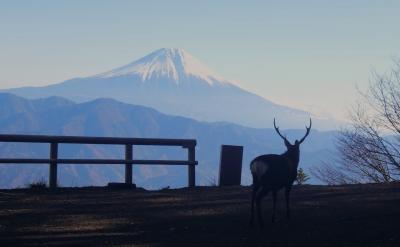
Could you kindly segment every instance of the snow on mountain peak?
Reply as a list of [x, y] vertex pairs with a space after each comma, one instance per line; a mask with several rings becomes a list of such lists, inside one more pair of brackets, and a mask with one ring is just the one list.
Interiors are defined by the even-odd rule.
[[178, 83], [182, 80], [191, 76], [193, 76], [204, 80], [211, 85], [216, 81], [223, 82], [227, 82], [224, 79], [183, 49], [175, 48], [162, 48], [138, 60], [126, 65], [101, 74], [96, 75], [96, 77], [105, 78], [132, 75], [139, 75], [143, 81], [164, 77], [167, 77], [172, 79]]

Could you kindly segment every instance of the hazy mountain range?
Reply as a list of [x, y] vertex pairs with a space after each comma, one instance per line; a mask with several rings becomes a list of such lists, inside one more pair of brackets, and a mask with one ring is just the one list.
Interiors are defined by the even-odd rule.
[[[196, 169], [196, 173], [198, 184], [209, 184], [214, 182], [217, 177], [219, 164], [219, 153], [221, 144], [231, 144], [244, 146], [244, 157], [242, 183], [246, 184], [250, 183], [248, 164], [250, 160], [260, 153], [280, 153], [284, 151], [283, 141], [277, 135], [273, 129], [257, 129], [224, 122], [209, 123], [181, 117], [167, 115], [150, 108], [123, 103], [110, 99], [99, 99], [83, 103], [76, 103], [59, 97], [31, 100], [5, 93], [0, 93], [0, 133], [97, 136], [130, 137], [175, 138], [194, 138], [198, 140], [196, 151], [196, 157], [199, 163]], [[103, 185], [110, 181], [123, 181], [124, 175], [123, 166], [109, 165], [59, 165], [59, 183], [64, 186]], [[148, 188], [160, 188], [165, 186], [178, 187], [187, 185], [187, 168], [180, 166], [134, 166], [134, 181], [140, 186], [144, 186]], [[306, 169], [332, 156], [334, 151], [334, 146], [332, 142], [335, 132], [322, 132], [313, 130], [308, 138], [301, 147], [301, 159], [300, 166]], [[33, 181], [37, 181], [43, 178], [47, 180], [48, 174], [48, 165], [0, 165], [0, 187], [5, 188], [23, 186]], [[60, 145], [59, 156], [66, 158], [123, 158], [123, 147], [104, 145]], [[45, 144], [14, 144], [0, 143], [0, 157], [49, 157], [49, 147]], [[138, 159], [155, 158], [185, 159], [186, 155], [185, 149], [177, 148], [134, 147], [134, 157]], [[283, 130], [290, 140], [304, 136], [305, 129], [297, 130]]]
[[314, 129], [325, 130], [330, 130], [338, 128], [338, 122], [334, 119], [321, 118], [305, 111], [280, 105], [272, 102], [251, 92], [246, 91], [231, 81], [224, 79], [183, 49], [169, 49], [163, 48], [133, 62], [107, 72], [84, 78], [76, 78], [44, 87], [28, 87], [0, 90], [28, 98], [33, 99], [55, 96], [63, 97], [79, 103], [100, 98], [112, 98], [122, 102], [136, 104], [151, 107], [163, 113], [188, 117], [202, 121], [225, 121], [252, 127], [263, 128], [270, 126], [272, 120], [275, 116], [283, 126], [290, 128], [301, 128], [307, 123], [310, 116], [314, 119]]
[[[224, 79], [194, 57], [182, 49], [167, 49], [163, 48], [133, 62], [107, 72], [84, 78], [76, 78], [44, 87], [29, 87], [0, 90], [0, 133], [96, 136], [128, 137], [177, 138], [193, 138], [198, 140], [197, 153], [198, 166], [196, 173], [198, 184], [210, 184], [216, 182], [218, 172], [220, 145], [225, 144], [244, 145], [244, 157], [242, 183], [246, 184], [250, 183], [248, 164], [251, 159], [260, 154], [267, 153], [280, 153], [284, 151], [283, 142], [271, 128], [274, 116], [283, 130], [289, 128], [297, 129], [284, 131], [290, 139], [303, 136], [309, 116], [313, 118], [313, 130], [309, 138], [302, 147], [301, 167], [307, 168], [329, 158], [334, 154], [333, 131], [321, 132], [316, 130], [334, 130], [338, 124], [336, 120], [317, 117], [308, 112], [276, 104], [264, 98], [243, 89], [231, 81]], [[63, 186], [103, 185], [111, 181], [123, 181], [124, 175], [123, 165], [60, 165], [59, 183]], [[187, 171], [185, 167], [149, 166], [135, 166], [134, 171], [134, 181], [140, 186], [151, 188], [187, 186]], [[1, 165], [0, 170], [0, 187], [23, 186], [30, 182], [47, 179], [48, 173], [47, 165]], [[124, 154], [123, 147], [103, 145], [60, 145], [60, 157], [71, 158], [122, 158]], [[8, 144], [0, 143], [0, 153], [2, 157], [49, 157], [49, 149], [47, 144]], [[134, 147], [134, 157], [138, 159], [182, 159], [186, 157], [185, 150], [180, 148], [146, 147]]]

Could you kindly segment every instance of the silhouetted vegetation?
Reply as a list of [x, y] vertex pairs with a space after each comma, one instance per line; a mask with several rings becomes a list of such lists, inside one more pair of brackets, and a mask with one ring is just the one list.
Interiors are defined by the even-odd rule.
[[42, 179], [39, 180], [31, 183], [28, 186], [29, 188], [34, 189], [42, 189], [47, 188], [47, 184], [46, 180], [42, 178]]
[[310, 174], [322, 182], [329, 185], [339, 185], [352, 184], [359, 183], [359, 181], [353, 178], [351, 174], [347, 174], [346, 171], [337, 166], [327, 162], [321, 162], [323, 163], [313, 166], [310, 170]]
[[299, 168], [297, 175], [296, 181], [298, 185], [302, 185], [306, 183], [310, 178], [309, 177], [304, 171], [302, 168]]

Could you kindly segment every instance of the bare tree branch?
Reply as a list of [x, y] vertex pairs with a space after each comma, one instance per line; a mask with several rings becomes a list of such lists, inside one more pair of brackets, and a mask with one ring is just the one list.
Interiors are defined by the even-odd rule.
[[345, 172], [354, 176], [349, 180], [368, 182], [388, 182], [400, 180], [400, 60], [395, 62], [393, 70], [387, 75], [381, 75], [374, 73], [373, 81], [370, 84], [369, 90], [365, 93], [361, 92], [362, 100], [351, 112], [351, 126], [341, 131], [337, 139], [337, 147], [340, 154], [341, 161], [339, 167], [327, 166], [318, 170], [320, 177], [324, 172], [329, 178], [330, 182], [334, 174], [338, 178], [338, 170]]

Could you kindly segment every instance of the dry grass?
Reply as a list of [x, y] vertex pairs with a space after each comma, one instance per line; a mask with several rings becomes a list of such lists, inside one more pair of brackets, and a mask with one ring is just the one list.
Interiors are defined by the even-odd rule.
[[[155, 192], [140, 190], [112, 190], [105, 188], [67, 188], [52, 192], [48, 190], [36, 191], [31, 189], [0, 191], [0, 246], [14, 246], [18, 245], [35, 246], [63, 246], [67, 245], [82, 246], [400, 246], [400, 183], [381, 185], [363, 185], [331, 187], [325, 186], [296, 186], [292, 194], [292, 220], [288, 223], [284, 217], [284, 196], [280, 195], [278, 215], [281, 219], [276, 223], [267, 223], [264, 230], [248, 228], [250, 187], [231, 187], [227, 188], [203, 187], [192, 189], [166, 190]], [[271, 212], [271, 198], [264, 200], [265, 219], [269, 219]]]

